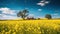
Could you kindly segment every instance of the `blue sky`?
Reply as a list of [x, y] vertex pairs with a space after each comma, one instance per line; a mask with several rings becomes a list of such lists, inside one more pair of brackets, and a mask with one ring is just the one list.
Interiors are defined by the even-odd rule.
[[43, 17], [47, 14], [51, 14], [53, 18], [59, 18], [60, 16], [60, 0], [0, 0], [0, 19], [8, 19], [17, 18], [16, 14], [21, 10], [25, 10], [23, 9], [27, 8], [29, 12], [30, 17], [31, 16], [38, 17], [45, 18]]

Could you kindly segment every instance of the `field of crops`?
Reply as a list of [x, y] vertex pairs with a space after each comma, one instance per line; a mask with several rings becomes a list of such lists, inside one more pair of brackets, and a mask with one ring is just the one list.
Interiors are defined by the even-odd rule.
[[15, 20], [11, 21], [13, 20], [10, 20], [6, 21], [0, 21], [0, 34], [60, 34], [60, 20]]

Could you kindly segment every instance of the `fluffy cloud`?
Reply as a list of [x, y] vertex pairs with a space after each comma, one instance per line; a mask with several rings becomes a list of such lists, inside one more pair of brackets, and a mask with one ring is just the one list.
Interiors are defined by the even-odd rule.
[[37, 4], [37, 5], [44, 6], [50, 2], [48, 1], [43, 0], [38, 3]]
[[37, 3], [37, 5], [44, 6], [45, 6], [45, 3]]
[[9, 8], [0, 8], [0, 12], [3, 12], [1, 13], [0, 14], [0, 19], [14, 19], [18, 17], [14, 16], [15, 14], [16, 16], [16, 11], [18, 10], [12, 10]]
[[18, 17], [8, 15], [2, 14], [0, 15], [0, 19], [16, 19]]
[[0, 11], [2, 11], [2, 13], [7, 14], [11, 14], [11, 15], [15, 14], [15, 10], [11, 10], [10, 8], [0, 8]]

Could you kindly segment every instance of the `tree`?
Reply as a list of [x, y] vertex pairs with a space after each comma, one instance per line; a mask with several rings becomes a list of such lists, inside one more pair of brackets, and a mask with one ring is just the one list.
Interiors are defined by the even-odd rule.
[[50, 14], [46, 14], [45, 17], [45, 18], [50, 19], [52, 19], [52, 16]]
[[24, 10], [17, 13], [17, 16], [23, 18], [24, 20], [26, 16], [27, 18], [29, 11], [25, 9]]

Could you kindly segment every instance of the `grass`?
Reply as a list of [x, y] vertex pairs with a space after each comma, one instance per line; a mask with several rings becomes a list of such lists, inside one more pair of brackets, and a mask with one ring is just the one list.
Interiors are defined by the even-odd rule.
[[6, 20], [4, 21], [0, 21], [0, 34], [60, 34], [60, 20]]

